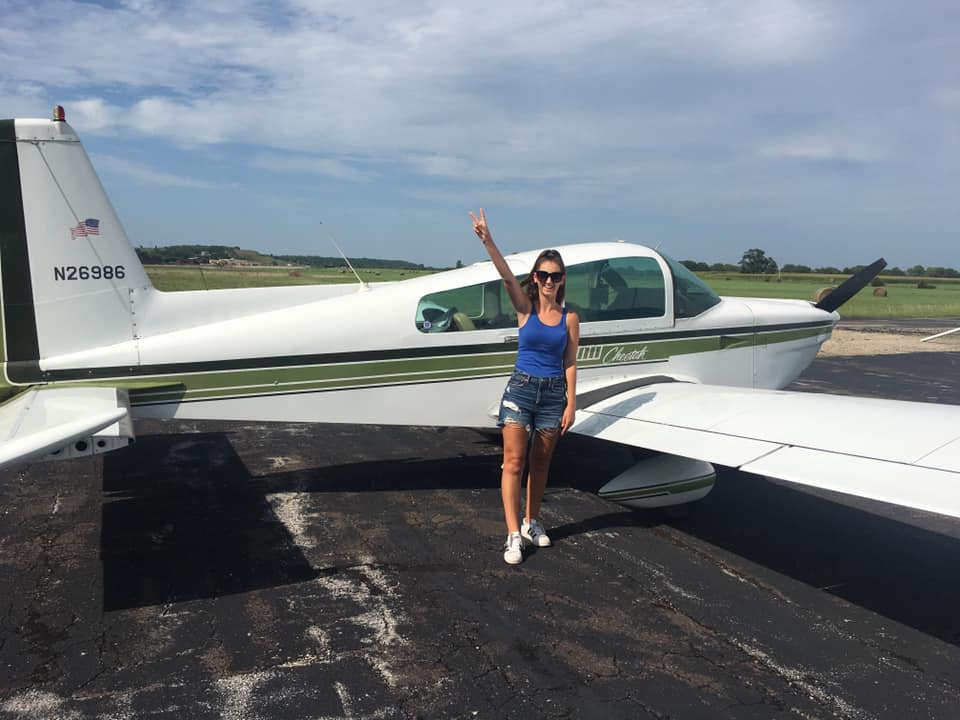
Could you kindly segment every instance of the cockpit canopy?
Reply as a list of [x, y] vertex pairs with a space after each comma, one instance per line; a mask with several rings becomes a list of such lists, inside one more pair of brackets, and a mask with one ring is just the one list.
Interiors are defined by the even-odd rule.
[[[668, 284], [656, 257], [612, 257], [567, 266], [566, 291], [566, 306], [577, 313], [582, 323], [665, 317], [667, 291], [674, 292], [674, 313], [677, 318], [694, 317], [720, 302], [720, 298], [693, 273], [676, 261], [662, 255], [672, 276]], [[428, 294], [419, 301], [416, 316], [416, 327], [422, 332], [428, 333], [516, 327], [516, 315], [501, 280], [497, 279], [482, 283]]]

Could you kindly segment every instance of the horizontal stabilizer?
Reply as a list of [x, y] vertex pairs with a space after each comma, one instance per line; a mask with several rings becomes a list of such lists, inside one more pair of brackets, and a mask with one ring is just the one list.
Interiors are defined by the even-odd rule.
[[129, 404], [126, 392], [115, 388], [78, 387], [74, 388], [33, 388], [0, 406], [0, 468], [23, 464], [40, 459], [54, 459], [102, 452], [124, 446], [132, 441], [132, 428], [129, 418]]

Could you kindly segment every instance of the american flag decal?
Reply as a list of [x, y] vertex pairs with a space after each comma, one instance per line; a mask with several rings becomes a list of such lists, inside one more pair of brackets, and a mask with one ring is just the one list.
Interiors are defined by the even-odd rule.
[[72, 239], [79, 237], [94, 235], [99, 235], [99, 229], [100, 221], [97, 219], [87, 218], [71, 229], [71, 235]]

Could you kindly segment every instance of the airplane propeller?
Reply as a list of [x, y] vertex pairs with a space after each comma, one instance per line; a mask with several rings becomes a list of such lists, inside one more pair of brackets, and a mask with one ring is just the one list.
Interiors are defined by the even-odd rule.
[[880, 258], [868, 266], [863, 268], [846, 280], [814, 306], [827, 312], [833, 312], [871, 282], [886, 265], [885, 259]]

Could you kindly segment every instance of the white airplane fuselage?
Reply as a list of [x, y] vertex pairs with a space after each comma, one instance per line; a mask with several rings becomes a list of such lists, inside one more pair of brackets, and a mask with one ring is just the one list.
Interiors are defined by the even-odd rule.
[[[57, 382], [116, 385], [130, 388], [132, 413], [142, 417], [493, 427], [500, 393], [514, 362], [517, 334], [516, 320], [497, 328], [425, 332], [417, 325], [418, 306], [425, 297], [499, 282], [490, 262], [419, 278], [361, 288], [351, 285], [162, 293], [150, 287], [131, 291], [130, 302], [138, 336], [125, 343], [46, 358], [39, 365]], [[661, 267], [665, 284], [662, 316], [593, 321], [582, 316], [577, 393], [655, 375], [691, 382], [778, 389], [795, 379], [811, 362], [838, 318], [803, 301], [726, 298], [695, 317], [674, 319], [673, 277], [666, 262], [650, 248], [624, 243], [594, 243], [560, 248], [571, 273], [580, 265], [617, 258], [645, 258]], [[518, 275], [528, 272], [537, 252], [510, 255], [509, 262]], [[94, 377], [81, 378], [85, 367]]]

